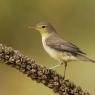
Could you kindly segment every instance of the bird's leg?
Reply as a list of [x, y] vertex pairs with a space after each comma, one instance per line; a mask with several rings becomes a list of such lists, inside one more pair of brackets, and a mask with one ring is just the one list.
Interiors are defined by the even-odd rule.
[[65, 67], [64, 70], [64, 80], [65, 78], [66, 70], [67, 66], [67, 62], [64, 62]]
[[58, 67], [63, 64], [60, 64], [62, 63], [59, 64], [54, 66], [49, 69], [53, 69]]

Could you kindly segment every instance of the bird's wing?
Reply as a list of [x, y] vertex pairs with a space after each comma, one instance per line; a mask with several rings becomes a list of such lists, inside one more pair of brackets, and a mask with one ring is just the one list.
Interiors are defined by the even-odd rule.
[[67, 41], [64, 41], [63, 39], [56, 35], [54, 35], [52, 36], [47, 38], [46, 41], [46, 45], [48, 45], [50, 47], [55, 49], [59, 51], [63, 51], [64, 53], [64, 51], [73, 53], [74, 54], [87, 54], [83, 52], [77, 47], [77, 46]]

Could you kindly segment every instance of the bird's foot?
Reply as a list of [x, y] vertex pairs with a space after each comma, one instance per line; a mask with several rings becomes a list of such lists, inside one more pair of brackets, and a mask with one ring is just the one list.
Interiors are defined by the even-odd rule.
[[67, 62], [64, 63], [65, 67], [64, 65], [65, 68], [64, 69], [64, 78], [65, 80], [66, 70], [67, 66]]
[[62, 64], [57, 64], [59, 65], [56, 65], [50, 68], [51, 69], [53, 69], [58, 67]]
[[63, 62], [65, 63], [61, 63], [50, 68], [48, 69], [54, 69], [64, 64], [65, 65], [64, 68], [64, 80], [66, 75], [66, 74], [67, 62]]

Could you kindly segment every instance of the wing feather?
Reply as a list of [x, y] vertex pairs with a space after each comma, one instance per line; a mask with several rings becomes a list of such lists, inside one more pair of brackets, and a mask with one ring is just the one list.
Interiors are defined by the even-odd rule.
[[64, 53], [64, 51], [73, 53], [74, 54], [87, 54], [85, 53], [84, 52], [79, 49], [81, 48], [79, 48], [75, 45], [69, 42], [64, 40], [57, 35], [55, 34], [50, 36], [46, 39], [46, 44], [50, 47], [55, 49], [59, 51], [63, 51]]

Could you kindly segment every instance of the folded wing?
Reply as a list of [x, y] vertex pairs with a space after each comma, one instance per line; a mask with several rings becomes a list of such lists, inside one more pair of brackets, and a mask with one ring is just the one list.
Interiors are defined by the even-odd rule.
[[65, 52], [63, 51], [70, 52], [73, 54], [86, 54], [79, 49], [81, 48], [79, 48], [75, 45], [69, 42], [64, 40], [57, 35], [55, 34], [53, 35], [52, 35], [46, 39], [46, 44], [50, 47], [59, 51], [62, 51]]

